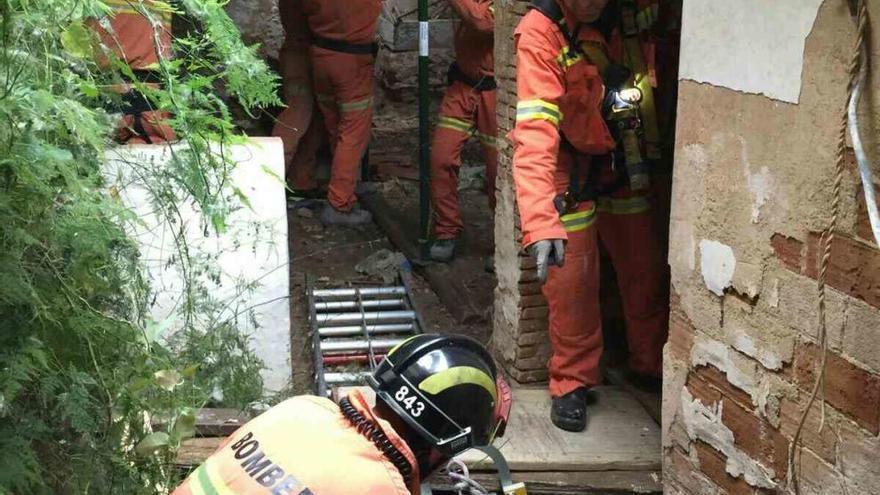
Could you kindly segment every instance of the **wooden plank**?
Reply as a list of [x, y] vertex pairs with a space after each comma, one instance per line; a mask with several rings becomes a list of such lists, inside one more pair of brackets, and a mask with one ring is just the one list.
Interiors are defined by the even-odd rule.
[[251, 418], [248, 415], [236, 409], [204, 408], [197, 411], [195, 428], [196, 430], [196, 436], [209, 437], [230, 435]]
[[[514, 482], [526, 482], [529, 495], [563, 495], [574, 494], [578, 495], [616, 493], [659, 494], [663, 492], [661, 473], [657, 471], [597, 471], [593, 472], [513, 472]], [[498, 490], [499, 482], [496, 473], [482, 472], [471, 472], [471, 478], [490, 490]], [[428, 478], [433, 490], [450, 491], [454, 493], [452, 484], [444, 473], [438, 471]]]
[[[485, 316], [483, 311], [476, 307], [469, 295], [469, 290], [459, 278], [452, 275], [450, 268], [446, 264], [436, 263], [421, 265], [414, 263], [416, 267], [425, 277], [431, 287], [456, 320], [460, 323], [476, 323], [484, 320]], [[402, 210], [389, 205], [381, 195], [373, 193], [360, 195], [358, 199], [362, 205], [372, 213], [374, 220], [385, 233], [391, 242], [398, 249], [410, 260], [416, 260], [420, 259], [419, 247], [416, 240], [418, 228], [407, 228], [408, 220], [401, 215]]]
[[[632, 396], [618, 387], [607, 386], [595, 388], [596, 402], [588, 407], [588, 425], [586, 431], [579, 433], [566, 432], [555, 427], [550, 420], [550, 399], [546, 388], [518, 388], [513, 390], [513, 406], [506, 436], [495, 442], [514, 471], [653, 471], [661, 468], [661, 440], [659, 427]], [[462, 455], [466, 463], [476, 469], [488, 469], [492, 464], [481, 453], [474, 451]]]
[[626, 378], [626, 374], [622, 369], [614, 368], [606, 368], [605, 375], [609, 382], [614, 385], [620, 387], [629, 393], [643, 406], [645, 410], [658, 425], [661, 423], [662, 398], [659, 392], [655, 393], [643, 390], [637, 387]]
[[197, 437], [183, 441], [177, 457], [175, 461], [175, 465], [190, 467], [194, 467], [199, 465], [218, 449], [225, 439], [225, 437]]

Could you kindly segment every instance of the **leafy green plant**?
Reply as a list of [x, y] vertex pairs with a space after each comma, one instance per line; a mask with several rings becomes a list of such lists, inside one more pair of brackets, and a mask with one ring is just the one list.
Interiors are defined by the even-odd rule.
[[[131, 227], [140, 221], [106, 182], [103, 169], [105, 152], [110, 149], [117, 117], [107, 110], [118, 97], [106, 89], [131, 74], [129, 67], [111, 57], [109, 67], [98, 67], [96, 39], [88, 27], [88, 19], [106, 17], [110, 9], [99, 0], [0, 0], [0, 493], [161, 493], [173, 488], [175, 471], [170, 468], [177, 445], [193, 434], [195, 409], [209, 402], [239, 407], [261, 398], [260, 365], [234, 321], [217, 317], [225, 302], [213, 299], [205, 283], [215, 269], [210, 260], [189, 251], [180, 225], [175, 224], [177, 204], [193, 204], [203, 213], [206, 232], [223, 232], [228, 214], [241, 206], [241, 194], [229, 184], [234, 163], [221, 151], [239, 140], [225, 103], [215, 95], [219, 84], [248, 110], [277, 103], [276, 82], [252, 47], [245, 47], [218, 0], [182, 0], [160, 4], [191, 24], [188, 32], [174, 39], [174, 58], [161, 61], [162, 89], [139, 87], [153, 105], [173, 111], [172, 126], [186, 144], [169, 150], [174, 156], [166, 167], [138, 167], [139, 180], [148, 187], [152, 205], [176, 236], [174, 262], [185, 283], [174, 319], [157, 322], [150, 319], [151, 290]], [[132, 7], [142, 9], [141, 0], [131, 0]]]

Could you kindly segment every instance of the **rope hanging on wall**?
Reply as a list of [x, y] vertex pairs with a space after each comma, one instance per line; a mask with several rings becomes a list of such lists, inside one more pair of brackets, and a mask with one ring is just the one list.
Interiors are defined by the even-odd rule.
[[[849, 0], [851, 11], [856, 15], [857, 29], [857, 37], [849, 67], [849, 81], [847, 87], [847, 96], [839, 127], [835, 168], [836, 170], [832, 193], [831, 215], [828, 226], [822, 236], [823, 249], [818, 278], [818, 338], [821, 355], [815, 381], [808, 400], [800, 419], [789, 449], [788, 464], [788, 474], [790, 486], [796, 495], [800, 495], [800, 480], [799, 463], [795, 461], [798, 455], [805, 423], [810, 410], [822, 391], [820, 432], [824, 425], [824, 379], [827, 357], [826, 281], [832, 246], [838, 228], [843, 179], [845, 174], [846, 139], [851, 102], [857, 103], [858, 96], [867, 68], [867, 42], [869, 25], [866, 0]], [[866, 189], [874, 186], [866, 184]]]

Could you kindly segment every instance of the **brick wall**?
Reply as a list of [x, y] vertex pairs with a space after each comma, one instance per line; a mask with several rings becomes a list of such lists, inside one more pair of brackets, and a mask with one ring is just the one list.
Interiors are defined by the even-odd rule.
[[496, 22], [495, 41], [496, 75], [499, 85], [498, 92], [499, 164], [495, 229], [497, 286], [495, 299], [493, 349], [499, 360], [513, 378], [520, 382], [545, 381], [550, 350], [547, 332], [547, 305], [537, 282], [534, 261], [520, 248], [521, 234], [515, 200], [511, 167], [512, 147], [506, 136], [513, 127], [516, 106], [515, 63], [512, 35], [529, 2], [520, 0], [496, 0]]
[[[792, 493], [788, 457], [794, 453], [802, 494], [880, 494], [880, 269], [880, 250], [871, 239], [865, 206], [852, 156], [848, 156], [842, 196], [840, 233], [833, 245], [827, 280], [827, 350], [823, 392], [806, 416], [800, 447], [792, 450], [792, 441], [807, 405], [823, 352], [817, 341], [817, 278], [821, 249], [821, 233], [829, 218], [837, 125], [846, 85], [846, 59], [853, 41], [852, 23], [842, 2], [825, 1], [804, 44], [804, 64], [799, 104], [783, 104], [763, 96], [682, 80], [680, 90], [670, 248], [673, 289], [669, 341], [665, 349], [663, 414], [664, 480], [667, 494], [751, 494]], [[725, 247], [724, 263], [733, 267], [720, 296], [717, 291], [720, 245]], [[880, 84], [875, 79], [868, 91], [872, 114], [877, 115]], [[880, 5], [872, 4], [872, 19], [880, 19]], [[880, 151], [872, 133], [870, 156]], [[769, 186], [759, 199], [755, 183]], [[875, 37], [872, 53], [880, 53], [880, 43]]]

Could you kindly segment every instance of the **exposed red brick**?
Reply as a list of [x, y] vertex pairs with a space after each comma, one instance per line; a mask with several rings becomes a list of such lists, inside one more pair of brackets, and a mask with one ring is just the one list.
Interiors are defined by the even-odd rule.
[[695, 375], [709, 383], [713, 387], [717, 389], [723, 396], [738, 403], [743, 408], [747, 410], [753, 410], [752, 401], [751, 396], [744, 391], [733, 385], [728, 381], [726, 375], [711, 364], [706, 366], [700, 366], [692, 370], [691, 374]]
[[735, 478], [726, 472], [726, 457], [704, 442], [697, 441], [694, 445], [700, 464], [700, 470], [712, 481], [731, 495], [743, 495], [768, 494], [773, 492], [753, 487], [740, 477]]
[[668, 340], [668, 344], [671, 355], [680, 360], [688, 360], [692, 349], [694, 335], [696, 331], [695, 327], [686, 314], [677, 306], [672, 303], [670, 315], [670, 323]]
[[701, 403], [707, 406], [719, 402], [721, 399], [721, 394], [716, 388], [711, 386], [707, 381], [701, 378], [696, 374], [692, 372], [687, 376], [686, 387], [694, 398], [700, 400]]
[[804, 250], [804, 243], [792, 237], [785, 236], [776, 232], [771, 239], [771, 245], [773, 248], [776, 256], [788, 269], [800, 274], [803, 270]]
[[[855, 298], [862, 300], [874, 307], [880, 308], [880, 249], [858, 240], [836, 235], [832, 246], [826, 281], [828, 285]], [[807, 252], [804, 273], [814, 279], [818, 277], [819, 265], [824, 249], [820, 234], [811, 232], [807, 245]]]
[[521, 332], [517, 338], [517, 344], [520, 346], [526, 346], [540, 344], [545, 345], [549, 345], [549, 335], [545, 332], [531, 332], [525, 333]]
[[[871, 373], [857, 366], [835, 353], [828, 352], [826, 357], [825, 380], [825, 399], [828, 404], [855, 421], [876, 436], [880, 431], [880, 376]], [[808, 391], [812, 389], [819, 364], [820, 349], [812, 343], [800, 343], [796, 349], [794, 371], [795, 381], [803, 390]]]
[[764, 465], [773, 469], [777, 479], [784, 479], [787, 471], [789, 440], [769, 424], [766, 420], [743, 408], [735, 402], [726, 398], [722, 398], [722, 422], [733, 432], [735, 444], [742, 450]]
[[[821, 410], [818, 401], [812, 408], [806, 419], [801, 435], [801, 445], [810, 449], [827, 462], [834, 464], [838, 440], [836, 430], [836, 425], [832, 425], [826, 416], [826, 423], [820, 433]], [[803, 413], [804, 405], [784, 398], [780, 405], [780, 430], [788, 439], [792, 439], [795, 434]]]
[[[860, 238], [873, 246], [877, 245], [871, 228], [864, 194], [862, 188], [859, 188], [858, 195], [858, 209], [856, 229], [856, 235]], [[880, 197], [880, 185], [876, 184], [874, 185], [876, 197]]]
[[548, 321], [545, 317], [544, 319], [540, 319], [528, 320], [520, 321], [519, 325], [519, 329], [520, 333], [531, 333], [533, 332], [540, 333], [546, 336], [548, 328]]
[[543, 307], [547, 306], [547, 302], [544, 296], [540, 294], [535, 294], [537, 295], [521, 296], [519, 303], [519, 307], [523, 308], [536, 307]]
[[520, 256], [520, 268], [524, 270], [535, 269], [537, 266], [535, 259], [531, 256]]
[[549, 359], [548, 357], [542, 356], [537, 356], [529, 358], [516, 360], [515, 365], [520, 371], [538, 371], [542, 370], [546, 371]]
[[518, 289], [521, 296], [531, 295], [542, 294], [541, 288], [541, 284], [538, 282], [522, 282], [518, 284]]
[[520, 318], [522, 320], [539, 319], [546, 320], [549, 315], [549, 308], [545, 306], [545, 307], [526, 308], [522, 310]]
[[674, 481], [683, 487], [682, 493], [713, 493], [717, 491], [717, 487], [700, 472], [699, 467], [694, 465], [687, 453], [679, 448], [670, 448], [665, 451], [665, 461], [663, 467], [664, 484], [670, 481]]
[[511, 377], [519, 383], [533, 383], [546, 381], [548, 378], [548, 373], [546, 366], [542, 369], [523, 370], [516, 368], [510, 368], [509, 370]]

